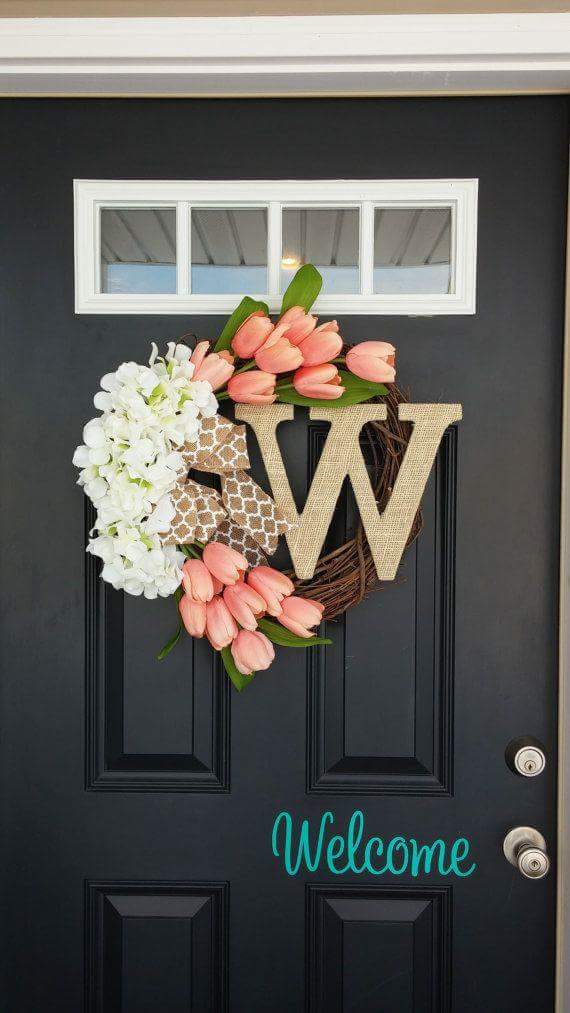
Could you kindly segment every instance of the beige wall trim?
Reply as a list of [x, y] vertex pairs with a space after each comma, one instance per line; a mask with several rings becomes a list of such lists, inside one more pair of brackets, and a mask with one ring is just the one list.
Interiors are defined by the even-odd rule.
[[193, 95], [223, 96], [444, 94], [551, 92], [570, 92], [570, 13], [498, 14], [347, 15], [314, 17], [146, 18], [7, 18], [0, 20], [0, 95]]
[[[160, 0], [160, 17], [234, 17], [312, 15], [355, 14], [395, 14], [525, 13], [570, 12], [569, 0]], [[81, 17], [156, 17], [158, 6], [156, 0], [0, 0], [0, 17], [24, 18]]]

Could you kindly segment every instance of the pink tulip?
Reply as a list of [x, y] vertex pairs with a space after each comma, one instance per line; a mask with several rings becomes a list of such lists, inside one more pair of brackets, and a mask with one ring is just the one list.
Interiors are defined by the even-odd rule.
[[291, 580], [284, 574], [269, 566], [256, 566], [247, 575], [247, 583], [265, 600], [267, 612], [273, 616], [279, 616], [282, 610], [281, 603], [285, 597], [292, 594], [294, 590], [294, 586]]
[[180, 600], [179, 605], [179, 610], [184, 625], [188, 633], [192, 636], [200, 639], [204, 634], [206, 627], [206, 605], [201, 602], [193, 600], [188, 594], [184, 594]]
[[302, 307], [293, 307], [281, 317], [276, 326], [272, 335], [276, 338], [285, 337], [292, 345], [297, 346], [314, 330], [316, 326], [317, 318], [305, 312]]
[[299, 636], [306, 638], [313, 636], [311, 628], [316, 626], [321, 622], [324, 606], [316, 601], [295, 596], [284, 599], [281, 613], [278, 618], [279, 622], [288, 629]]
[[303, 396], [323, 400], [335, 399], [339, 397], [345, 392], [345, 388], [340, 385], [340, 378], [336, 365], [328, 364], [305, 366], [296, 371], [293, 377], [293, 383], [296, 391]]
[[204, 340], [197, 343], [190, 357], [190, 362], [195, 366], [194, 376], [197, 369], [199, 368], [207, 354], [210, 346], [210, 341]]
[[304, 314], [303, 316], [299, 316], [291, 322], [287, 328], [285, 335], [292, 345], [297, 346], [307, 338], [316, 328], [318, 318], [309, 314]]
[[395, 379], [395, 347], [388, 342], [366, 341], [350, 348], [346, 355], [346, 366], [355, 375], [363, 379], [379, 383], [393, 383]]
[[246, 359], [251, 358], [257, 350], [265, 341], [273, 330], [273, 324], [269, 318], [260, 310], [251, 314], [237, 330], [231, 342], [233, 350], [239, 358]]
[[232, 377], [228, 384], [228, 392], [233, 401], [250, 404], [272, 404], [275, 400], [275, 385], [276, 379], [275, 374], [256, 370], [252, 370]]
[[216, 596], [205, 606], [206, 612], [206, 634], [213, 648], [218, 651], [229, 645], [237, 635], [238, 629], [234, 619], [220, 596]]
[[187, 559], [182, 568], [183, 573], [182, 584], [187, 595], [195, 601], [205, 603], [211, 600], [214, 594], [214, 586], [211, 574], [203, 562], [198, 559]]
[[303, 356], [300, 350], [294, 346], [284, 337], [275, 337], [272, 333], [265, 343], [255, 353], [255, 360], [260, 369], [272, 373], [290, 372], [303, 364]]
[[210, 383], [214, 391], [225, 385], [234, 372], [234, 360], [230, 353], [226, 351], [208, 354], [209, 342], [203, 341], [198, 343], [192, 354], [190, 361], [194, 364], [195, 369], [192, 380], [204, 380]]
[[226, 587], [223, 593], [223, 599], [231, 614], [243, 628], [254, 631], [257, 627], [257, 617], [261, 616], [266, 610], [265, 600], [251, 587], [239, 580], [236, 584]]
[[212, 575], [226, 585], [234, 584], [243, 577], [244, 572], [248, 569], [248, 563], [244, 556], [226, 544], [218, 542], [208, 542], [203, 551], [203, 562]]
[[339, 355], [343, 346], [343, 341], [338, 332], [338, 326], [334, 320], [329, 324], [322, 324], [300, 343], [299, 347], [303, 355], [305, 365], [316, 365], [331, 361]]
[[279, 318], [277, 326], [284, 324], [288, 326], [295, 320], [306, 315], [305, 309], [301, 306], [297, 305], [292, 307], [284, 312]]
[[224, 586], [223, 582], [213, 575], [212, 574], [212, 578], [214, 589], [214, 595], [222, 594], [225, 584]]
[[273, 645], [265, 635], [258, 631], [240, 630], [231, 645], [231, 651], [234, 662], [239, 671], [244, 675], [269, 668], [275, 656]]

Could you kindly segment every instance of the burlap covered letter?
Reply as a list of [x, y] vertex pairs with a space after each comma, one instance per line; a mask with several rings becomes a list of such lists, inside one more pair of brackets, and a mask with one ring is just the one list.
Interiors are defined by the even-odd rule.
[[380, 403], [337, 408], [310, 408], [310, 419], [329, 421], [331, 426], [301, 516], [297, 511], [276, 436], [277, 424], [293, 419], [293, 406], [281, 404], [259, 407], [237, 405], [236, 416], [251, 425], [256, 434], [275, 501], [284, 513], [297, 526], [285, 534], [296, 574], [301, 579], [310, 579], [313, 575], [345, 477], [350, 479], [375, 564], [379, 579], [390, 580], [394, 578], [438, 448], [445, 429], [453, 422], [461, 419], [461, 406], [440, 404], [403, 404], [398, 407], [400, 420], [414, 422], [412, 434], [389, 501], [383, 513], [379, 513], [359, 443], [360, 431], [368, 421], [386, 419], [386, 407]]

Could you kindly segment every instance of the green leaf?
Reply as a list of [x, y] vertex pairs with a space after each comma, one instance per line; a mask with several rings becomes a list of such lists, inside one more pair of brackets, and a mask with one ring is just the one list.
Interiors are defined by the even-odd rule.
[[255, 673], [248, 675], [243, 675], [237, 668], [232, 656], [230, 646], [221, 649], [221, 655], [225, 670], [236, 689], [240, 692], [253, 680]]
[[318, 645], [329, 645], [333, 642], [330, 639], [313, 636], [309, 638], [305, 638], [298, 636], [279, 624], [263, 618], [258, 621], [258, 628], [274, 643], [280, 646], [306, 648]]
[[161, 661], [164, 660], [177, 644], [180, 638], [182, 630], [182, 623], [180, 622], [177, 630], [173, 636], [168, 641], [161, 650], [157, 656], [157, 660]]
[[197, 559], [201, 559], [201, 555], [192, 545], [188, 545], [184, 544], [178, 546], [179, 550], [188, 558]]
[[236, 308], [226, 323], [214, 347], [214, 351], [217, 352], [230, 349], [232, 340], [236, 332], [241, 325], [252, 313], [260, 310], [269, 315], [268, 307], [266, 303], [254, 300], [248, 296], [245, 296]]
[[[166, 643], [157, 656], [157, 660], [161, 661], [168, 656], [168, 655], [178, 643], [182, 632], [183, 625], [178, 612], [178, 627], [174, 635]], [[180, 585], [175, 591], [173, 596], [177, 604], [179, 603], [184, 593]]]
[[294, 388], [281, 390], [277, 386], [276, 391], [278, 400], [290, 404], [308, 407], [314, 406], [332, 408], [349, 406], [365, 402], [377, 396], [385, 396], [388, 392], [384, 385], [363, 380], [344, 370], [339, 370], [341, 385], [345, 387], [345, 391], [339, 398], [332, 400], [323, 400], [305, 397], [297, 393]]
[[311, 264], [305, 264], [299, 268], [289, 285], [283, 297], [281, 309], [281, 315], [287, 310], [295, 306], [301, 306], [308, 312], [319, 294], [323, 281], [322, 277], [317, 269]]

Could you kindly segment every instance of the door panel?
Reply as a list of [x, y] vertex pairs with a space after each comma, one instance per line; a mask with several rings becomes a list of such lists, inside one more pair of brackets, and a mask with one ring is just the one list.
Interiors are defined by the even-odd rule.
[[[455, 534], [457, 427], [446, 431], [423, 501], [423, 531], [406, 555], [395, 586], [383, 588], [391, 601], [371, 597], [326, 628], [334, 646], [315, 650], [308, 666], [309, 700], [307, 718], [309, 792], [316, 793], [446, 795], [452, 790], [452, 710], [455, 565]], [[353, 502], [349, 504], [347, 529], [351, 530], [358, 520]], [[370, 629], [376, 642], [371, 655]], [[337, 545], [345, 533], [337, 530]]]
[[89, 930], [87, 949], [88, 969], [87, 1009], [93, 1013], [160, 1013], [166, 1009], [175, 1013], [217, 1013], [224, 1008], [226, 997], [227, 935], [227, 884], [144, 884], [118, 883], [87, 883], [86, 906]]
[[174, 652], [161, 680], [156, 679], [158, 646], [153, 618], [160, 610], [162, 622], [173, 624], [177, 618], [170, 601], [147, 602], [123, 595], [99, 579], [99, 566], [94, 557], [88, 555], [86, 584], [87, 729], [86, 733], [87, 771], [87, 788], [116, 791], [227, 791], [229, 783], [229, 686], [219, 659], [203, 640], [188, 642], [189, 652]]
[[[506, 830], [521, 823], [539, 827], [555, 860], [555, 810], [559, 484], [567, 154], [566, 97], [418, 100], [1, 100], [0, 113], [5, 144], [0, 259], [3, 274], [1, 456], [3, 545], [0, 775], [4, 1004], [9, 1013], [120, 1013], [350, 1011], [552, 1011], [555, 877], [529, 884], [505, 860], [500, 847]], [[334, 645], [319, 653], [280, 655], [272, 669], [238, 697], [205, 646], [185, 640], [162, 665], [154, 656], [174, 630], [174, 604], [129, 599], [101, 585], [93, 559], [84, 555], [88, 517], [71, 461], [100, 376], [122, 360], [144, 361], [151, 339], [166, 341], [187, 332], [214, 338], [224, 322], [217, 317], [74, 316], [73, 178], [238, 179], [288, 178], [479, 178], [478, 308], [475, 316], [424, 318], [358, 316], [338, 319], [347, 341], [386, 337], [398, 347], [399, 380], [415, 401], [461, 402], [465, 417], [445, 437], [423, 501], [424, 531], [404, 559], [400, 574], [327, 629]], [[477, 869], [471, 877], [335, 875], [325, 866], [290, 877], [271, 851], [271, 825], [281, 809], [316, 828], [325, 809], [334, 813], [334, 832], [343, 833], [355, 808], [364, 811], [367, 836], [469, 839]], [[323, 430], [300, 413], [279, 435], [291, 482], [300, 504], [323, 445]], [[531, 781], [515, 777], [504, 763], [505, 746], [523, 733], [543, 741], [549, 758], [545, 774]], [[352, 497], [343, 493], [328, 543], [337, 544], [354, 521]], [[253, 438], [254, 475], [265, 478]]]
[[362, 1013], [423, 1013], [447, 1007], [449, 997], [446, 967], [449, 963], [450, 917], [450, 889], [444, 888], [428, 891], [415, 887], [399, 889], [351, 887], [341, 888], [308, 886], [308, 914], [309, 938], [308, 967], [311, 1008], [339, 1013], [350, 1010]]

